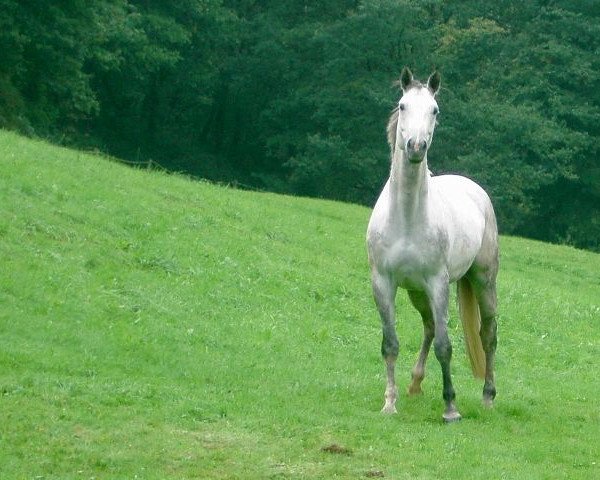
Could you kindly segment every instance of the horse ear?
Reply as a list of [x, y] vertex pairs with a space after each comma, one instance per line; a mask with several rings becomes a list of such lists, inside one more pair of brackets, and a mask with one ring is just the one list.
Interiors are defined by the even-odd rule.
[[403, 91], [406, 91], [413, 81], [413, 75], [411, 71], [408, 67], [405, 66], [402, 71], [401, 73], [400, 80], [400, 84]]
[[428, 87], [434, 95], [437, 93], [440, 87], [441, 79], [439, 72], [435, 71], [436, 72], [432, 73], [428, 80], [427, 85]]

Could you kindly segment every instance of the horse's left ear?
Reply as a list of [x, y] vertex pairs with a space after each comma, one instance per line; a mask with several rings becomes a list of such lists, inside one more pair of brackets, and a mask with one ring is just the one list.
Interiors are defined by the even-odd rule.
[[435, 71], [436, 72], [432, 73], [427, 82], [427, 86], [431, 91], [434, 96], [438, 91], [440, 86], [441, 80], [441, 78], [439, 72]]

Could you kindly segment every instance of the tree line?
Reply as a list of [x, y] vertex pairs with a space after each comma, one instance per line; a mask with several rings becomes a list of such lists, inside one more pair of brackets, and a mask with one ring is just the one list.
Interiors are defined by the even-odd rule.
[[458, 172], [473, 178], [487, 189], [495, 203], [501, 232], [600, 250], [600, 3], [595, 0], [461, 0], [176, 0], [58, 0], [50, 3], [31, 0], [0, 0], [0, 126], [69, 145], [97, 149], [130, 161], [154, 161], [167, 168], [218, 181], [231, 182], [255, 188], [372, 205], [389, 171], [389, 156], [384, 127], [400, 93], [393, 81], [406, 64], [423, 80], [436, 68], [442, 74], [442, 88], [438, 96], [441, 114], [428, 161], [434, 173]]

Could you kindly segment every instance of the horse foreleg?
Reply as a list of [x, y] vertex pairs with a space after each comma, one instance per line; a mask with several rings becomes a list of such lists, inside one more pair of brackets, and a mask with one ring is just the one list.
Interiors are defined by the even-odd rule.
[[410, 395], [417, 395], [422, 393], [421, 384], [425, 375], [425, 366], [428, 355], [434, 336], [434, 326], [433, 315], [426, 295], [422, 292], [409, 290], [408, 293], [411, 302], [420, 314], [422, 318], [424, 330], [423, 340], [418, 359], [412, 371], [411, 383], [408, 391]]
[[395, 365], [399, 349], [399, 344], [395, 328], [395, 302], [396, 288], [391, 279], [373, 272], [372, 282], [374, 297], [382, 322], [382, 335], [383, 333], [381, 352], [386, 365], [387, 382], [385, 393], [385, 403], [382, 409], [382, 413], [391, 414], [396, 412], [397, 389], [395, 383]]
[[444, 422], [451, 422], [462, 419], [455, 405], [455, 391], [453, 387], [450, 367], [452, 355], [452, 346], [449, 338], [447, 325], [448, 313], [448, 297], [449, 287], [447, 279], [439, 279], [428, 293], [430, 303], [434, 318], [434, 327], [435, 331], [434, 346], [435, 355], [439, 362], [442, 370], [443, 390], [443, 398], [445, 402], [445, 410], [443, 416]]
[[397, 388], [395, 384], [395, 366], [397, 355], [388, 355], [384, 354], [384, 358], [386, 365], [387, 380], [386, 384], [386, 388], [384, 396], [385, 402], [381, 412], [385, 414], [393, 414], [398, 412], [395, 405], [397, 398]]

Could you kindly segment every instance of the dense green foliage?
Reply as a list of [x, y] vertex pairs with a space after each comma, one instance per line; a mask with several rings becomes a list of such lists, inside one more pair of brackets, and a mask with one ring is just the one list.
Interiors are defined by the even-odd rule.
[[[451, 308], [450, 330], [454, 346], [453, 371], [463, 422], [443, 425], [440, 367], [431, 354], [422, 397], [407, 397], [405, 392], [422, 337], [422, 323], [403, 292], [398, 295], [398, 330], [400, 339], [398, 416], [381, 416], [385, 379], [381, 358], [379, 318], [371, 295], [364, 237], [369, 208], [332, 202], [234, 190], [163, 173], [130, 169], [109, 160], [0, 132], [0, 259], [0, 479], [337, 479], [525, 478], [584, 480], [600, 476], [598, 435], [600, 386], [597, 376], [600, 254], [510, 237], [501, 238], [502, 266], [499, 277], [499, 345], [497, 361], [498, 398], [492, 412], [480, 406], [482, 382], [472, 379], [454, 304]], [[344, 455], [321, 450], [334, 443]]]
[[0, 0], [0, 125], [60, 141], [100, 149], [135, 162], [153, 160], [170, 169], [270, 190], [372, 204], [387, 174], [389, 159], [383, 128], [399, 93], [391, 84], [403, 65], [410, 65], [421, 79], [437, 68], [442, 72], [441, 120], [429, 158], [433, 172], [461, 172], [484, 184], [496, 203], [501, 231], [599, 249], [600, 217], [600, 4], [594, 0], [469, 0], [458, 2], [439, 0], [325, 0], [320, 2], [267, 0], [189, 0], [173, 2], [150, 0], [65, 0], [49, 3]]

